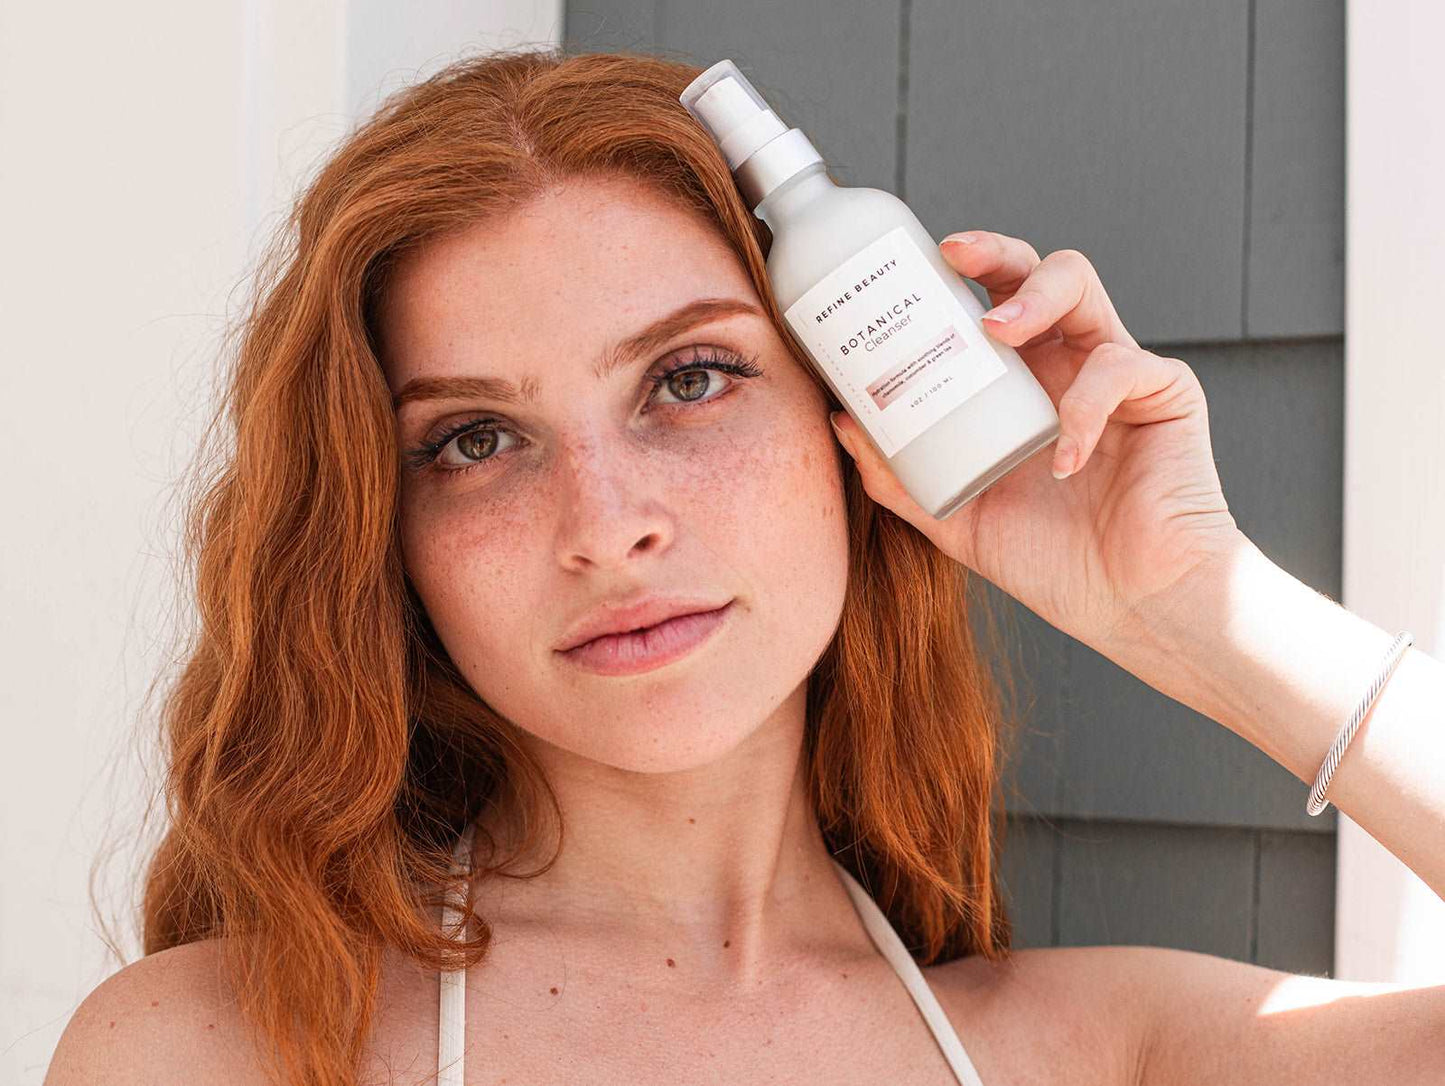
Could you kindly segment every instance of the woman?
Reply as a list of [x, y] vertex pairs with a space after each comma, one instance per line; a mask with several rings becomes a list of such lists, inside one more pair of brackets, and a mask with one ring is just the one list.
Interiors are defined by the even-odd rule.
[[[766, 230], [743, 203], [717, 150], [676, 99], [700, 69], [653, 58], [556, 52], [468, 59], [393, 98], [332, 157], [295, 209], [296, 249], [280, 253], [248, 319], [225, 407], [235, 441], [190, 521], [202, 626], [167, 708], [169, 830], [146, 881], [143, 957], [90, 993], [60, 1041], [48, 1083], [460, 1081], [467, 1081], [1140, 1083], [1437, 1082], [1445, 992], [1305, 978], [1195, 953], [1142, 946], [1012, 950], [995, 861], [1004, 720], [967, 620], [969, 570], [999, 586], [1059, 628], [1247, 738], [1308, 781], [1393, 638], [1274, 567], [1238, 530], [1219, 489], [1201, 388], [1186, 363], [1139, 349], [1084, 256], [982, 231], [941, 247], [950, 263], [993, 295], [992, 335], [1018, 348], [1059, 407], [1064, 436], [949, 519], [934, 522], [912, 504], [846, 413], [827, 425], [834, 402], [792, 345], [765, 279]], [[1407, 650], [1331, 786], [1331, 799], [1441, 892], [1445, 885], [1445, 740], [1430, 711], [1445, 698], [1445, 668]], [[455, 931], [441, 905], [465, 885], [471, 925]], [[924, 969], [881, 956], [893, 931]]]

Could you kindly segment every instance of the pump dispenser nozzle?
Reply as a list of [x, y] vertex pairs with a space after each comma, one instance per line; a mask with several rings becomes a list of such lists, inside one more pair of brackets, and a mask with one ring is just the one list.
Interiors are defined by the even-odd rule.
[[824, 160], [802, 131], [785, 125], [731, 59], [724, 59], [710, 66], [685, 88], [678, 99], [715, 140], [745, 197], [754, 209], [771, 191], [805, 167]]
[[680, 95], [680, 101], [709, 132], [720, 147], [731, 169], [735, 169], [761, 147], [786, 131], [786, 127], [731, 59], [725, 59], [714, 64], [695, 79]]

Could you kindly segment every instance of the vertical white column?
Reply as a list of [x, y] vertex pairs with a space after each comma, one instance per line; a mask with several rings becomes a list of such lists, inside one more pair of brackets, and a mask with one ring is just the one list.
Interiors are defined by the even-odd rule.
[[[1445, 653], [1445, 354], [1438, 325], [1445, 302], [1445, 130], [1439, 119], [1445, 95], [1440, 75], [1439, 42], [1445, 38], [1445, 7], [1433, 0], [1350, 0], [1347, 9], [1347, 108], [1344, 565], [1342, 603], [1392, 632], [1411, 630], [1417, 649], [1437, 657]], [[1445, 982], [1445, 902], [1344, 814], [1339, 816], [1335, 975], [1342, 979], [1385, 980], [1418, 984]], [[1415, 726], [1445, 728], [1445, 706]]]

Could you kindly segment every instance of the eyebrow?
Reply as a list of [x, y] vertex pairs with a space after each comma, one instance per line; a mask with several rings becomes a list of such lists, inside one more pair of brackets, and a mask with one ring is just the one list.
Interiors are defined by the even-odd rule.
[[[593, 369], [594, 376], [601, 381], [632, 360], [660, 349], [673, 338], [699, 325], [737, 315], [765, 316], [762, 310], [752, 303], [737, 298], [701, 298], [688, 303], [648, 325], [640, 331], [610, 346]], [[394, 410], [413, 401], [477, 397], [485, 397], [507, 403], [534, 402], [539, 387], [531, 376], [523, 381], [520, 389], [508, 379], [488, 376], [461, 376], [457, 377], [417, 377], [407, 382], [392, 398]]]

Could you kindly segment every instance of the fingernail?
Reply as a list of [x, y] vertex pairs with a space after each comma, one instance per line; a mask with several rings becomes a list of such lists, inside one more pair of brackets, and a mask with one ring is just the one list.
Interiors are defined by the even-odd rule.
[[963, 233], [946, 236], [940, 244], [958, 243], [967, 245], [975, 243], [978, 239], [977, 235], [973, 233]]
[[1059, 438], [1056, 444], [1052, 473], [1057, 480], [1065, 478], [1076, 470], [1079, 453], [1079, 448], [1075, 439], [1065, 434]]
[[999, 323], [1005, 323], [1018, 317], [1023, 313], [1023, 305], [1018, 301], [1012, 299], [984, 313], [982, 319], [990, 320]]

